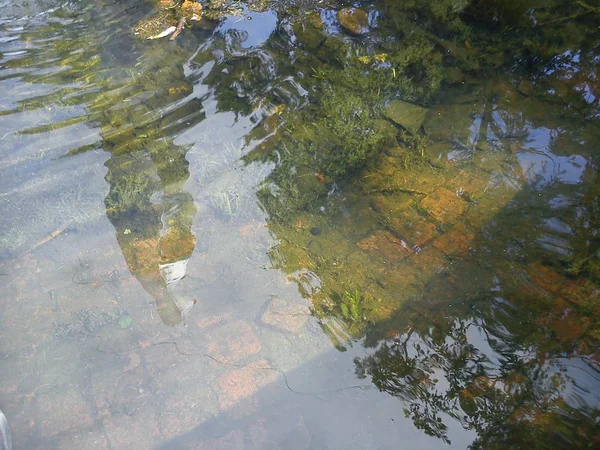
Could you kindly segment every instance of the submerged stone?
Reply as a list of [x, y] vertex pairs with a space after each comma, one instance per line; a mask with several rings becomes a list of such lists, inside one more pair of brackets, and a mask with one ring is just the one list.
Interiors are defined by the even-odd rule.
[[388, 106], [385, 111], [385, 115], [396, 124], [399, 125], [409, 131], [413, 134], [417, 133], [423, 124], [429, 109], [399, 100], [393, 100]]
[[310, 230], [310, 232], [312, 235], [317, 236], [321, 234], [322, 233], [322, 229], [318, 227], [312, 227]]
[[325, 36], [320, 29], [317, 28], [310, 23], [306, 23], [298, 22], [293, 27], [294, 32], [299, 42], [304, 45], [308, 48], [314, 50], [318, 48], [325, 40]]
[[133, 33], [141, 39], [154, 39], [164, 31], [176, 25], [176, 21], [170, 12], [162, 11], [140, 22], [133, 28]]
[[465, 81], [465, 76], [463, 72], [457, 67], [450, 67], [446, 69], [446, 80], [451, 84], [456, 84], [461, 83]]
[[467, 255], [475, 237], [474, 234], [470, 233], [463, 224], [458, 223], [453, 229], [436, 240], [433, 245], [447, 255], [452, 256], [463, 256]]
[[369, 31], [369, 22], [367, 13], [361, 9], [353, 8], [343, 8], [338, 13], [338, 19], [343, 28], [353, 34], [360, 35]]
[[397, 235], [403, 238], [413, 247], [421, 247], [436, 235], [436, 225], [419, 214], [411, 208], [404, 211], [396, 217], [392, 218], [391, 223]]
[[296, 333], [299, 332], [307, 321], [310, 314], [308, 306], [291, 303], [275, 298], [270, 303], [262, 317], [262, 322], [280, 330]]
[[428, 212], [428, 214], [440, 223], [447, 223], [455, 221], [467, 210], [468, 205], [462, 198], [455, 193], [443, 188], [439, 188], [434, 192], [423, 199], [420, 204], [421, 208]]
[[202, 16], [202, 5], [198, 2], [193, 1], [189, 0], [185, 0], [181, 5], [181, 14], [185, 19], [193, 21], [199, 21]]
[[377, 255], [387, 263], [396, 263], [399, 261], [412, 254], [413, 252], [404, 241], [396, 238], [390, 233], [386, 231], [377, 231], [377, 232], [368, 237], [363, 239], [357, 243], [357, 246], [363, 250], [371, 254]]

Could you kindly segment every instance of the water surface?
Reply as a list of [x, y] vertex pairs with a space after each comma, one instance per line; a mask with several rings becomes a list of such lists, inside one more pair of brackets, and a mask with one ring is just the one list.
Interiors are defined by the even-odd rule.
[[600, 373], [597, 356], [600, 322], [598, 131], [599, 106], [597, 5], [555, 1], [486, 7], [482, 2], [358, 2], [368, 22], [361, 34], [352, 33], [340, 17], [338, 2], [204, 2], [206, 16], [173, 40], [143, 40], [134, 34], [141, 21], [156, 18], [162, 7], [149, 1], [3, 1], [0, 16], [0, 267], [0, 406], [11, 423], [16, 448], [280, 448], [284, 449], [409, 448], [592, 448], [600, 445]]

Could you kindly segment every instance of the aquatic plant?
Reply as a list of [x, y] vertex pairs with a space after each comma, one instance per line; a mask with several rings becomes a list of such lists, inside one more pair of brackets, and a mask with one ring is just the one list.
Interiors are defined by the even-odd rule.
[[357, 288], [353, 292], [345, 291], [342, 300], [340, 304], [340, 308], [343, 316], [346, 320], [350, 320], [353, 322], [358, 322], [363, 320], [363, 299]]
[[111, 184], [111, 189], [105, 201], [106, 206], [108, 210], [119, 210], [124, 211], [133, 207], [142, 207], [148, 200], [146, 193], [149, 186], [147, 177], [137, 173], [133, 173], [128, 176], [117, 178], [113, 184], [110, 174], [107, 178]]

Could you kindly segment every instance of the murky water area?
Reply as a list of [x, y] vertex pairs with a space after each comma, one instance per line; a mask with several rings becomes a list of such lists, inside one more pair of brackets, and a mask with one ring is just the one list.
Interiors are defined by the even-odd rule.
[[0, 407], [10, 422], [15, 449], [283, 449], [594, 448], [600, 447], [600, 252], [599, 220], [600, 8], [595, 2], [471, 2], [462, 0], [357, 2], [255, 1], [155, 2], [148, 0], [0, 1]]

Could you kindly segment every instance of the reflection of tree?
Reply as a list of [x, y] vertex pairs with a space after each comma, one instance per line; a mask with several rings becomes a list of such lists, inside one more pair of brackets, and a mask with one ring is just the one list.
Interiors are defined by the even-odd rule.
[[111, 185], [105, 201], [108, 217], [115, 228], [118, 242], [129, 268], [143, 287], [156, 301], [161, 318], [166, 324], [175, 325], [181, 321], [183, 312], [193, 305], [192, 300], [174, 299], [168, 286], [185, 277], [187, 261], [195, 248], [195, 237], [190, 229], [196, 212], [192, 195], [181, 188], [189, 176], [188, 163], [185, 157], [188, 148], [175, 145], [169, 135], [184, 126], [188, 127], [203, 119], [202, 106], [198, 100], [182, 101], [192, 89], [183, 72], [183, 65], [190, 54], [181, 48], [174, 52], [166, 49], [155, 48], [144, 55], [144, 64], [138, 63], [139, 76], [125, 89], [114, 94], [109, 92], [97, 103], [89, 107], [98, 111], [104, 140], [103, 147], [111, 152], [111, 157], [105, 164], [108, 169], [106, 181]]
[[[188, 44], [195, 44], [193, 37], [188, 35], [176, 46], [152, 45], [135, 39], [131, 33], [132, 25], [151, 9], [151, 5], [136, 0], [108, 6], [95, 4], [79, 9], [61, 8], [50, 14], [67, 22], [69, 26], [56, 22], [23, 34], [23, 40], [41, 40], [46, 43], [29, 56], [9, 62], [10, 68], [33, 71], [22, 76], [27, 82], [59, 85], [51, 93], [22, 101], [12, 113], [25, 110], [36, 110], [57, 105], [70, 111], [85, 111], [84, 115], [28, 130], [29, 133], [40, 133], [84, 121], [98, 128], [101, 140], [93, 144], [70, 149], [67, 155], [74, 155], [99, 147], [110, 154], [105, 164], [108, 170], [106, 177], [109, 188], [105, 201], [107, 215], [115, 228], [117, 240], [129, 268], [146, 291], [156, 300], [161, 317], [165, 323], [173, 325], [181, 321], [181, 311], [190, 306], [172, 298], [169, 285], [185, 276], [185, 266], [194, 249], [196, 240], [190, 228], [196, 211], [191, 194], [183, 190], [183, 185], [189, 176], [186, 148], [174, 145], [171, 135], [204, 119], [201, 101], [190, 95], [193, 86], [185, 77], [183, 66], [194, 51]], [[37, 75], [38, 68], [48, 70], [45, 74]], [[105, 23], [112, 22], [109, 35]], [[58, 37], [48, 41], [48, 36]]]
[[[464, 428], [478, 433], [471, 448], [596, 448], [600, 443], [600, 399], [597, 393], [600, 386], [600, 368], [594, 354], [597, 350], [600, 309], [597, 275], [585, 265], [578, 267], [580, 278], [573, 278], [573, 266], [579, 258], [577, 251], [559, 261], [553, 253], [541, 250], [536, 242], [545, 232], [546, 215], [552, 217], [558, 214], [548, 209], [547, 202], [557, 198], [555, 187], [533, 197], [526, 189], [488, 227], [494, 238], [482, 265], [492, 271], [494, 279], [489, 295], [476, 296], [474, 300], [446, 292], [449, 280], [432, 283], [432, 291], [405, 305], [389, 321], [376, 324], [368, 333], [366, 343], [375, 349], [370, 356], [355, 359], [357, 375], [370, 378], [378, 388], [404, 401], [406, 415], [427, 434], [448, 440], [447, 419], [457, 420]], [[559, 190], [564, 198], [587, 198], [598, 190], [598, 180], [590, 180], [582, 189], [575, 187]], [[465, 285], [479, 276], [468, 261], [455, 261], [457, 272], [463, 275], [457, 280]], [[587, 199], [571, 223], [584, 222], [597, 213], [596, 201]], [[532, 201], [537, 203], [534, 217], [515, 217], [513, 213], [531, 206]], [[579, 234], [571, 234], [571, 245], [576, 250], [581, 242]], [[507, 251], [514, 242], [523, 246], [518, 253]]]
[[[545, 344], [546, 334], [538, 331], [544, 318], [556, 317], [558, 311], [534, 296], [527, 299], [545, 307], [525, 314], [521, 303], [515, 313], [500, 300], [488, 298], [473, 310], [461, 309], [451, 312], [428, 309], [425, 317], [408, 316], [404, 323], [394, 323], [394, 337], [380, 342], [372, 355], [356, 361], [358, 375], [371, 377], [377, 387], [407, 402], [406, 412], [420, 429], [447, 441], [447, 416], [478, 433], [474, 448], [534, 447], [582, 447], [598, 437], [595, 406], [570, 404], [564, 393], [578, 384], [560, 356], [576, 358], [590, 372], [597, 371], [592, 360], [576, 355], [574, 339], [557, 348]], [[337, 166], [347, 163], [352, 170], [362, 165], [386, 139], [376, 140], [363, 149], [366, 140], [348, 139], [372, 129], [379, 112], [378, 88], [383, 87], [383, 97], [408, 96], [412, 101], [429, 100], [441, 83], [439, 70], [442, 64], [439, 38], [420, 35], [415, 41], [378, 47], [376, 39], [369, 42], [370, 48], [329, 35], [317, 19], [305, 24], [305, 28], [286, 23], [286, 14], [280, 14], [281, 31], [260, 49], [241, 49], [244, 34], [231, 31], [223, 41], [215, 41], [196, 57], [197, 64], [213, 59], [212, 50], [221, 55], [204, 81], [213, 88], [220, 109], [246, 114], [258, 106], [264, 106], [264, 116], [280, 115], [281, 110], [269, 107], [278, 104], [295, 107], [302, 104], [302, 90], [319, 99], [319, 107], [291, 117], [298, 120], [285, 130], [288, 134], [268, 156], [280, 164], [270, 179], [277, 202], [263, 204], [272, 217], [282, 218], [278, 207], [290, 207], [290, 199], [296, 198], [299, 211], [327, 191], [321, 178], [314, 176], [330, 163], [330, 174], [346, 172]], [[107, 207], [128, 263], [145, 288], [157, 298], [165, 322], [177, 322], [178, 310], [169, 310], [168, 290], [157, 266], [188, 257], [194, 244], [187, 224], [194, 208], [183, 193], [169, 189], [165, 177], [143, 168], [144, 164], [152, 166], [160, 152], [150, 149], [147, 156], [135, 159], [135, 178], [117, 158], [108, 165], [111, 190], [107, 198]], [[484, 52], [497, 36], [447, 48], [454, 64], [478, 76], [503, 64], [498, 54], [510, 51], [515, 41], [490, 53]], [[527, 134], [528, 119], [523, 115], [507, 113], [502, 128], [490, 102], [482, 115], [486, 133], [504, 141], [512, 139], [520, 144]], [[459, 43], [474, 35], [457, 25], [456, 4], [466, 6], [462, 2], [445, 2], [444, 13], [455, 17], [432, 17], [449, 20], [442, 36], [457, 33]], [[389, 51], [392, 61], [379, 70], [349, 56], [341, 62], [338, 56]], [[328, 162], [326, 152], [333, 149], [333, 154], [361, 149], [364, 156], [351, 163], [344, 158]], [[333, 266], [328, 249], [316, 249], [315, 270]], [[423, 87], [396, 82], [395, 69], [403, 73], [430, 89], [425, 97]], [[520, 8], [503, 8], [500, 22], [511, 22], [522, 15]], [[543, 58], [546, 62], [567, 47], [559, 38]], [[479, 7], [490, 2], [473, 2], [469, 11], [477, 21], [485, 18]], [[131, 202], [121, 192], [123, 183], [130, 183], [137, 199]], [[423, 11], [417, 6], [403, 10], [395, 18], [403, 24], [413, 11]], [[165, 252], [172, 232], [181, 246], [173, 253]], [[277, 120], [262, 123], [266, 135], [280, 128]], [[296, 85], [288, 83], [292, 68], [301, 74]], [[153, 193], [167, 191], [158, 204], [153, 202]], [[383, 14], [380, 30], [385, 30], [391, 19]], [[188, 176], [185, 168], [175, 180], [176, 185]], [[284, 59], [293, 52], [298, 56], [292, 64]], [[518, 86], [527, 95], [537, 94], [526, 86]], [[521, 52], [523, 68], [531, 64]], [[537, 80], [544, 87], [553, 80]], [[179, 151], [169, 146], [165, 154]], [[524, 296], [512, 293], [517, 300]], [[136, 227], [138, 219], [145, 225]]]
[[[596, 422], [600, 412], [591, 405], [566, 403], [564, 392], [567, 387], [573, 388], [578, 384], [572, 373], [566, 370], [567, 359], [549, 358], [531, 343], [530, 336], [523, 341], [523, 334], [532, 329], [533, 323], [520, 323], [520, 334], [510, 335], [516, 328], [510, 325], [517, 317], [505, 316], [508, 320], [498, 323], [498, 319], [507, 311], [497, 304], [486, 317], [474, 315], [443, 319], [432, 311], [428, 321], [444, 320], [444, 325], [428, 329], [412, 322], [406, 331], [380, 344], [374, 354], [356, 361], [358, 376], [371, 376], [374, 384], [380, 389], [403, 400], [407, 404], [405, 412], [417, 426], [428, 434], [447, 440], [445, 417], [451, 417], [478, 434], [478, 439], [472, 444], [474, 448], [583, 448], [594, 439], [600, 439], [600, 430]], [[597, 364], [586, 357], [570, 354], [598, 378]]]
[[[396, 98], [422, 103], [432, 101], [444, 85], [459, 84], [448, 75], [451, 68], [461, 69], [454, 78], [473, 81], [500, 69], [531, 69], [537, 86], [517, 82], [519, 91], [496, 85], [484, 110], [479, 136], [523, 143], [529, 118], [507, 112], [503, 128], [494, 117], [494, 98], [544, 95], [549, 88], [560, 90], [562, 104], [571, 105], [585, 82], [597, 85], [593, 66], [597, 28], [589, 13], [568, 23], [540, 28], [523, 23], [522, 4], [497, 16], [485, 6], [511, 2], [422, 1], [394, 1], [362, 5], [379, 11], [378, 27], [365, 40], [330, 31], [317, 14], [286, 14], [289, 2], [280, 2], [277, 30], [261, 48], [244, 49], [244, 34], [232, 30], [205, 43], [189, 66], [210, 71], [203, 80], [213, 91], [219, 110], [247, 114], [258, 107], [256, 140], [277, 134], [275, 142], [263, 142], [247, 160], [269, 158], [278, 164], [259, 196], [271, 218], [270, 230], [288, 246], [280, 267], [295, 273], [304, 268], [301, 277], [326, 281], [323, 287], [305, 280], [307, 296], [333, 289], [342, 302], [345, 291], [376, 292], [363, 309], [368, 320], [345, 315], [339, 304], [319, 304], [321, 313], [339, 317], [348, 339], [360, 337], [371, 326], [369, 341], [381, 341], [372, 355], [356, 361], [359, 376], [370, 376], [377, 387], [407, 402], [407, 414], [427, 433], [447, 440], [447, 415], [479, 434], [474, 447], [551, 447], [558, 442], [567, 447], [583, 446], [598, 433], [591, 407], [567, 403], [562, 394], [576, 383], [558, 356], [575, 357], [582, 333], [564, 337], [566, 344], [554, 348], [546, 342], [547, 334], [535, 330], [573, 320], [571, 314], [561, 320], [564, 308], [526, 309], [521, 301], [517, 314], [497, 299], [474, 310], [427, 309], [423, 315], [407, 315], [404, 321], [386, 323], [378, 300], [383, 297], [383, 306], [397, 314], [400, 302], [422, 288], [423, 279], [405, 289], [414, 273], [396, 273], [389, 263], [376, 268], [369, 253], [391, 235], [402, 246], [392, 219], [405, 219], [381, 213], [380, 197], [366, 197], [359, 183], [353, 208], [339, 200], [340, 224], [319, 211], [317, 201], [340, 189], [333, 179], [375, 160], [390, 141], [403, 147], [385, 155], [392, 168], [373, 163], [376, 171], [392, 173], [390, 179], [412, 163], [398, 129], [382, 118], [385, 101]], [[111, 78], [117, 70], [97, 57], [94, 37], [88, 42], [59, 42], [46, 56], [50, 62], [57, 56], [72, 69], [39, 79], [47, 83], [94, 82], [96, 89], [68, 101], [84, 103], [101, 130], [102, 146], [108, 152], [106, 209], [127, 264], [146, 291], [156, 299], [162, 320], [169, 324], [179, 323], [184, 306], [171, 297], [169, 284], [180, 279], [196, 243], [190, 227], [195, 211], [191, 195], [181, 187], [189, 176], [184, 148], [174, 145], [168, 135], [203, 119], [201, 101], [186, 99], [193, 89], [181, 70], [191, 53], [182, 46], [151, 45], [127, 54], [121, 77]], [[543, 73], [547, 61], [557, 70], [564, 58], [555, 58], [571, 46], [587, 44], [585, 74], [572, 83]], [[588, 230], [581, 246], [585, 264], [572, 266], [583, 272], [597, 267], [598, 237], [585, 221], [598, 222], [597, 188], [581, 216], [581, 230]], [[366, 235], [383, 227], [382, 240], [364, 243], [365, 253], [356, 249], [354, 224], [361, 226], [370, 219], [378, 228], [360, 230]], [[595, 314], [597, 308], [581, 290], [575, 300]], [[566, 4], [564, 18], [581, 8], [571, 2], [542, 2], [548, 4]], [[327, 240], [316, 236], [337, 227], [342, 231]], [[499, 24], [517, 20], [514, 34]], [[499, 17], [495, 34], [481, 26], [495, 21]], [[581, 109], [588, 118], [597, 106], [597, 102]], [[588, 371], [596, 370], [591, 361], [578, 357]], [[537, 297], [527, 298], [534, 305], [547, 305]], [[386, 196], [387, 206], [403, 197]], [[412, 173], [432, 169], [425, 163]], [[565, 35], [576, 28], [572, 42]], [[394, 335], [382, 341], [381, 332]], [[523, 260], [535, 253], [521, 252]], [[285, 222], [293, 218], [292, 232]], [[34, 101], [23, 109], [39, 107]], [[521, 241], [533, 242], [531, 235]]]
[[[382, 102], [379, 98], [409, 97], [410, 101], [424, 101], [417, 92], [429, 83], [452, 84], [451, 79], [439, 81], [436, 69], [418, 71], [419, 64], [409, 57], [443, 66], [455, 66], [477, 78], [501, 68], [528, 75], [521, 80], [482, 83], [486, 100], [478, 130], [479, 142], [507, 158], [526, 147], [531, 129], [537, 126], [556, 128], [564, 140], [574, 140], [588, 132], [581, 132], [581, 116], [570, 111], [575, 108], [587, 117], [597, 114], [598, 103], [582, 104], [582, 88], [594, 80], [592, 62], [598, 50], [590, 46], [591, 13], [573, 18], [565, 29], [578, 30], [569, 40], [561, 22], [539, 29], [523, 22], [523, 12], [531, 9], [527, 2], [472, 2], [459, 14], [452, 4], [464, 7], [468, 2], [443, 2], [445, 19], [428, 9], [429, 2], [404, 2], [393, 14], [381, 4], [381, 20], [368, 45], [328, 35], [314, 17], [281, 28], [279, 34], [244, 64], [232, 57], [213, 69], [213, 79], [225, 84], [228, 76], [242, 81], [229, 81], [231, 97], [257, 100], [261, 94], [269, 102], [296, 106], [289, 98], [272, 96], [283, 83], [273, 75], [259, 79], [249, 69], [258, 66], [258, 73], [279, 74], [288, 69], [282, 49], [293, 48], [299, 83], [320, 107], [305, 109], [306, 115], [265, 108], [265, 117], [252, 136], [261, 143], [246, 160], [269, 158], [278, 165], [258, 197], [271, 217], [270, 230], [281, 240], [274, 257], [277, 267], [297, 277], [302, 293], [312, 298], [319, 313], [333, 316], [329, 331], [335, 341], [357, 338], [366, 328], [368, 343], [378, 342], [374, 354], [356, 361], [358, 375], [371, 377], [376, 387], [406, 402], [406, 414], [426, 433], [448, 440], [448, 417], [478, 433], [472, 448], [576, 448], [599, 442], [597, 405], [578, 401], [571, 393], [578, 388], [577, 370], [586, 370], [598, 378], [597, 364], [584, 354], [592, 352], [597, 338], [586, 320], [599, 312], [587, 302], [585, 308], [562, 319], [563, 312], [593, 292], [582, 287], [559, 296], [538, 293], [538, 284], [515, 281], [512, 292], [505, 291], [508, 300], [484, 298], [474, 307], [448, 311], [445, 304], [428, 308], [420, 316], [407, 314], [398, 305], [408, 296], [403, 289], [408, 283], [392, 269], [380, 269], [357, 251], [350, 239], [331, 234], [326, 240], [311, 236], [308, 230], [328, 227], [352, 234], [354, 226], [341, 227], [331, 213], [321, 221], [318, 210], [320, 204], [343, 211], [345, 221], [362, 227], [373, 209], [383, 209], [374, 201], [364, 201], [360, 208], [334, 199], [323, 200], [336, 170], [327, 170], [327, 152], [361, 148], [348, 138], [356, 130], [372, 130]], [[571, 264], [576, 260], [547, 264], [555, 255], [541, 255], [535, 241], [542, 233], [544, 215], [549, 213], [548, 202], [559, 190], [535, 201], [539, 194], [526, 191], [508, 214], [514, 214], [512, 221], [502, 220], [510, 232], [485, 245], [481, 252], [496, 252], [486, 265], [499, 264], [503, 283], [537, 267], [528, 260], [546, 259], [541, 267]], [[360, 329], [346, 319], [340, 306], [345, 290], [359, 288], [361, 292], [377, 292], [366, 310], [368, 324]], [[586, 204], [579, 223], [587, 238], [580, 241], [587, 268], [597, 254], [597, 240], [583, 218], [598, 216], [592, 200]], [[573, 45], [586, 49], [578, 77], [573, 79], [559, 70], [558, 58]], [[539, 17], [545, 20], [579, 14], [580, 6], [565, 2], [547, 2]], [[391, 16], [404, 26], [405, 39], [378, 48], [378, 33], [391, 33]], [[375, 314], [379, 294], [396, 298], [394, 320], [384, 321]], [[357, 62], [353, 55], [385, 53], [389, 59], [381, 68]], [[419, 81], [415, 87], [393, 82], [392, 68]], [[418, 39], [412, 37], [408, 11], [420, 12]], [[505, 264], [503, 251], [515, 253], [518, 265]], [[481, 34], [481, 26], [492, 21], [498, 33]], [[316, 289], [304, 280], [307, 273], [321, 282]], [[360, 174], [366, 177], [388, 168], [373, 163], [375, 170]], [[394, 233], [393, 216], [380, 219]], [[577, 204], [581, 191], [569, 191], [570, 200]], [[521, 30], [513, 35], [503, 27], [509, 23]], [[348, 159], [331, 163], [343, 172]], [[448, 57], [436, 59], [440, 47], [447, 49]], [[363, 182], [354, 177], [348, 177], [356, 188]], [[489, 5], [499, 5], [500, 13], [495, 16]], [[469, 288], [471, 281], [466, 275], [459, 280]], [[223, 67], [227, 68], [225, 79], [216, 76]], [[353, 188], [344, 186], [344, 195], [351, 197]], [[568, 132], [556, 124], [569, 123]], [[232, 100], [222, 95], [222, 106]], [[492, 212], [484, 222], [495, 222]], [[524, 34], [529, 36], [525, 46], [521, 46]], [[319, 295], [329, 301], [318, 305]], [[341, 130], [336, 124], [343, 123], [349, 131]], [[508, 242], [513, 248], [496, 248]], [[559, 86], [560, 93], [547, 95]], [[569, 280], [561, 269], [561, 280]], [[266, 89], [259, 93], [257, 82]], [[402, 164], [392, 165], [397, 173]], [[514, 175], [510, 182], [522, 182]], [[562, 27], [554, 36], [553, 27]], [[367, 149], [365, 155], [378, 156]], [[361, 167], [364, 159], [351, 168]], [[388, 332], [393, 338], [381, 339]], [[573, 153], [563, 145], [561, 151]]]
[[[460, 68], [464, 80], [504, 70], [528, 74], [522, 81], [500, 79], [482, 85], [486, 100], [477, 129], [479, 142], [509, 158], [526, 146], [532, 128], [567, 122], [576, 132], [560, 130], [560, 136], [569, 141], [581, 136], [581, 118], [566, 111], [575, 108], [587, 117], [597, 114], [598, 103], [582, 104], [584, 84], [594, 82], [595, 34], [591, 12], [580, 15], [582, 7], [569, 2], [545, 2], [538, 19], [566, 18], [541, 29], [524, 22], [533, 2], [409, 2], [376, 3], [382, 15], [368, 43], [330, 35], [315, 14], [293, 21], [281, 13], [279, 31], [262, 48], [250, 51], [238, 48], [242, 36], [233, 34], [223, 59], [213, 66], [207, 82], [216, 88], [221, 109], [249, 112], [248, 105], [265, 107], [251, 138], [261, 142], [246, 160], [269, 158], [278, 164], [258, 196], [271, 218], [270, 229], [281, 241], [273, 256], [276, 266], [295, 276], [303, 294], [312, 298], [318, 314], [334, 316], [327, 330], [336, 342], [358, 338], [367, 328], [367, 343], [378, 342], [374, 354], [356, 361], [358, 375], [371, 377], [376, 386], [406, 402], [406, 414], [426, 433], [448, 440], [448, 416], [478, 434], [472, 448], [575, 448], [599, 441], [596, 404], [578, 403], [570, 392], [577, 389], [576, 370], [585, 370], [598, 377], [596, 363], [581, 354], [590, 353], [598, 338], [585, 322], [585, 309], [562, 319], [566, 298], [581, 302], [592, 293], [584, 288], [548, 299], [533, 282], [533, 294], [525, 291], [529, 285], [518, 280], [506, 300], [485, 297], [474, 307], [448, 311], [445, 305], [428, 308], [419, 317], [398, 309], [409, 283], [392, 269], [376, 267], [345, 235], [319, 240], [321, 229], [337, 227], [351, 235], [375, 209], [382, 209], [372, 197], [355, 207], [325, 197], [335, 178], [377, 156], [388, 139], [367, 142], [386, 99], [398, 97], [418, 102], [429, 102], [441, 85], [457, 83], [445, 77], [450, 68]], [[534, 241], [540, 235], [549, 197], [538, 202], [522, 200], [533, 193], [526, 191], [512, 211], [513, 221], [503, 220], [509, 231], [523, 231], [494, 239], [499, 243], [485, 243], [483, 252], [496, 252], [492, 263], [505, 272], [498, 276], [508, 284], [514, 267], [501, 261], [507, 248], [494, 248], [510, 241], [522, 272], [537, 269], [525, 263], [541, 257]], [[341, 309], [344, 292], [358, 288], [364, 293], [377, 292], [365, 311], [368, 320], [359, 327]], [[578, 78], [560, 70], [560, 56], [572, 46], [585, 49]], [[597, 240], [583, 218], [579, 222], [587, 231], [581, 245], [586, 268], [597, 253]], [[343, 220], [357, 226], [340, 226], [332, 214], [320, 220], [318, 209], [321, 204], [343, 211]], [[290, 96], [281, 75], [291, 71], [288, 55], [298, 75], [296, 89]], [[386, 306], [395, 309], [394, 320], [384, 321], [376, 315], [380, 293]], [[279, 104], [294, 108], [303, 104], [301, 90], [317, 105], [295, 113], [271, 106]], [[356, 55], [385, 55], [388, 59], [379, 65], [357, 60]], [[570, 320], [584, 331], [561, 335], [560, 327]], [[597, 202], [589, 201], [581, 217], [597, 217]], [[400, 27], [405, 39], [383, 44]], [[395, 231], [392, 214], [380, 219], [388, 230]], [[375, 163], [365, 179], [387, 169]], [[361, 150], [362, 156], [353, 161], [343, 152]], [[343, 187], [345, 196], [358, 195], [348, 187]], [[406, 164], [392, 164], [396, 174]], [[349, 176], [360, 192], [361, 181]], [[585, 308], [597, 315], [597, 310], [587, 302]], [[491, 212], [483, 222], [496, 222]], [[581, 192], [571, 191], [575, 203]], [[580, 368], [567, 369], [574, 360]], [[493, 22], [495, 34], [485, 28]], [[520, 32], [506, 31], [507, 24]], [[566, 30], [578, 30], [571, 37]], [[470, 286], [469, 277], [460, 280]], [[382, 333], [394, 336], [382, 340]], [[342, 158], [328, 159], [329, 153]], [[547, 93], [562, 88], [557, 95]]]
[[[195, 247], [195, 238], [191, 231], [192, 220], [196, 211], [191, 194], [180, 189], [189, 175], [184, 151], [173, 144], [159, 145], [147, 154], [143, 152], [112, 157], [106, 164], [109, 170], [106, 178], [111, 188], [106, 198], [107, 214], [116, 231], [117, 239], [129, 268], [147, 292], [155, 298], [160, 316], [165, 323], [173, 325], [181, 321], [181, 310], [192, 305], [178, 304], [172, 297], [167, 286], [185, 276], [185, 266]], [[168, 164], [160, 164], [159, 158], [167, 158]]]

